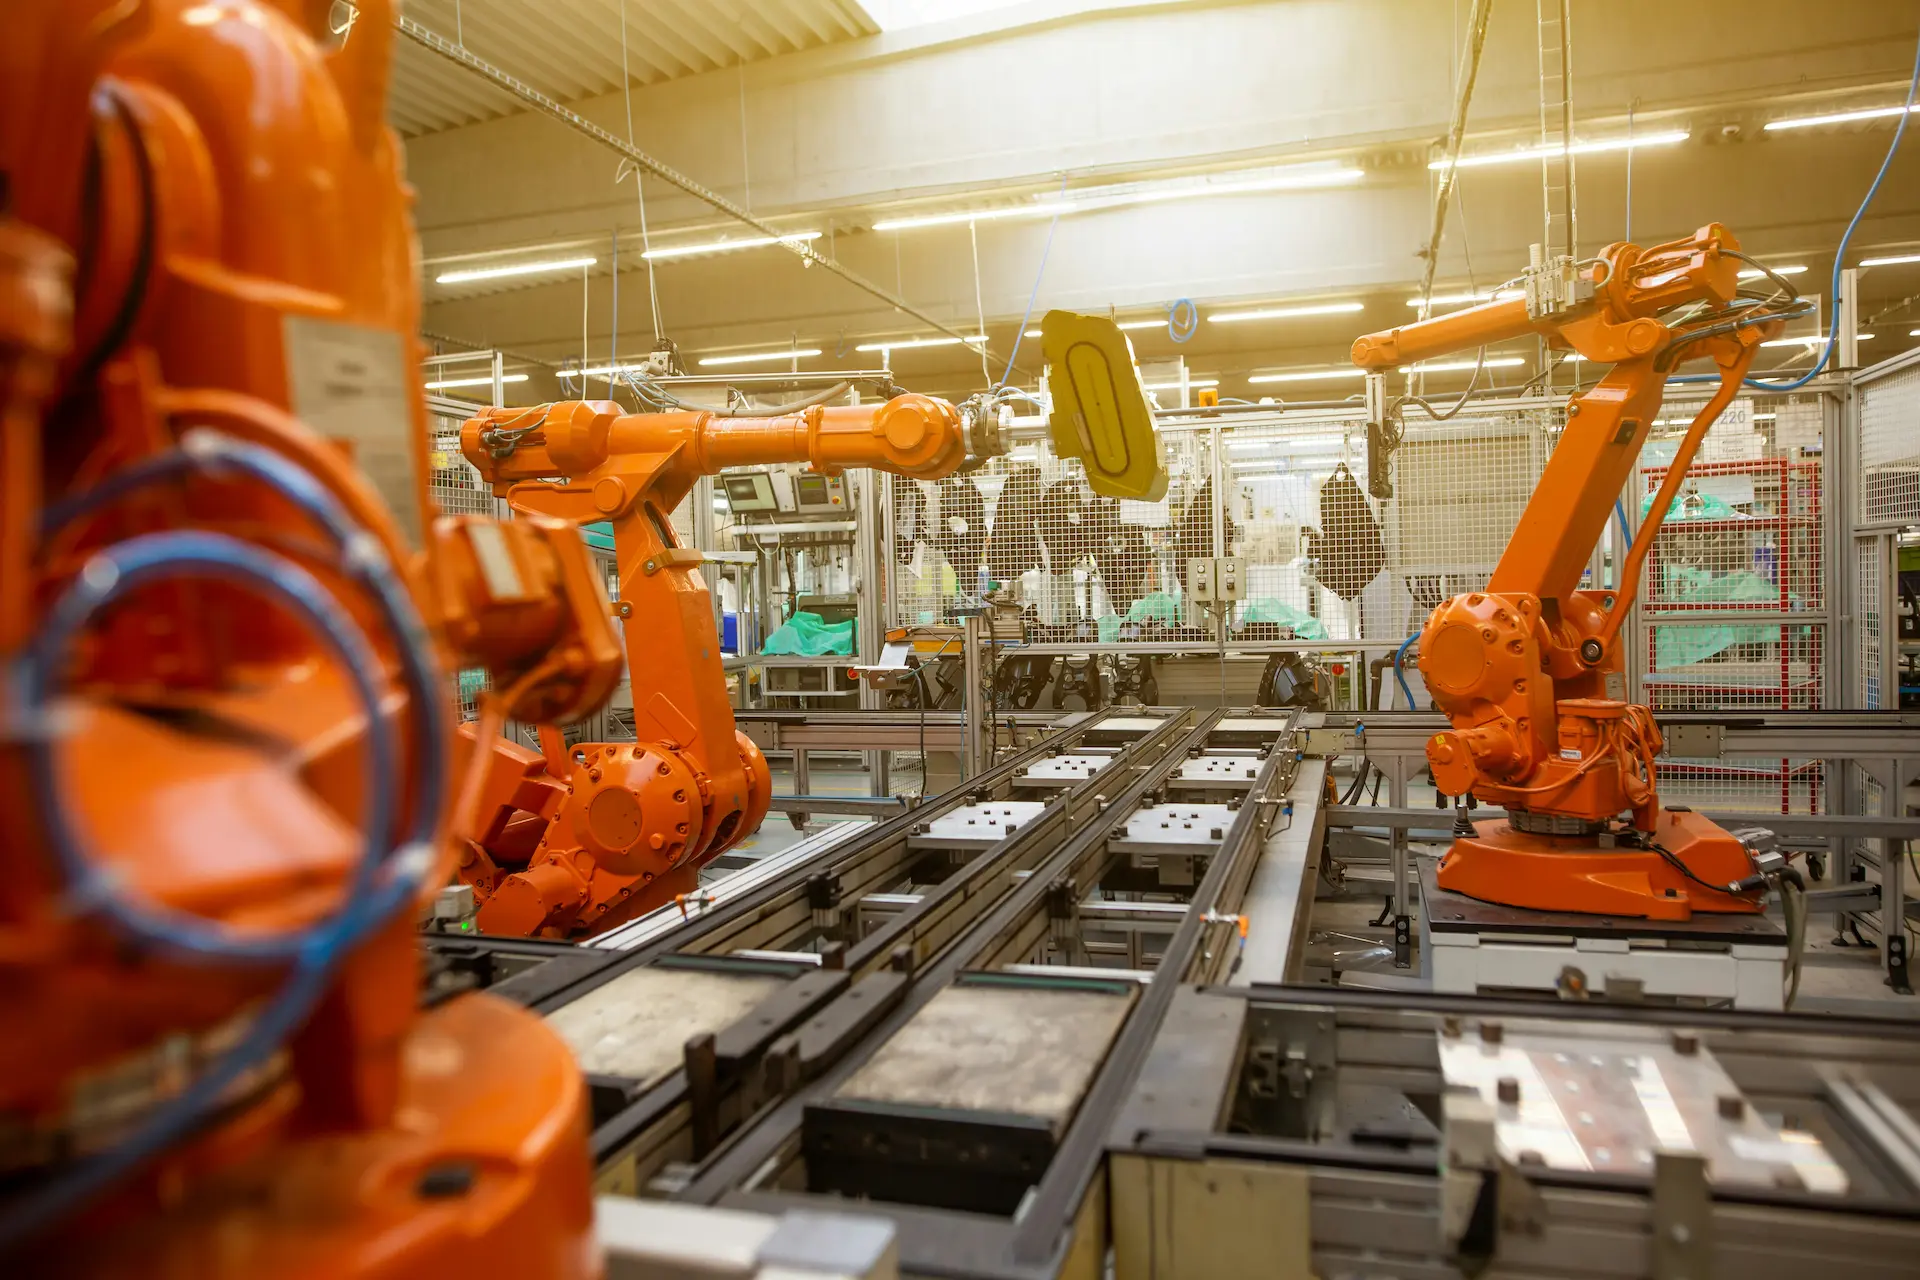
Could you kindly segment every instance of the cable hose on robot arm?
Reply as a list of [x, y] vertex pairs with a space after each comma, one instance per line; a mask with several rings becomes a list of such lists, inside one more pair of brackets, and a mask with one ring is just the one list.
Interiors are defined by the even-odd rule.
[[[99, 915], [132, 939], [216, 962], [247, 964], [292, 962], [288, 979], [232, 1046], [175, 1096], [160, 1104], [113, 1147], [82, 1159], [0, 1208], [0, 1255], [60, 1220], [193, 1133], [236, 1084], [265, 1065], [308, 1018], [353, 946], [412, 905], [437, 859], [439, 805], [416, 804], [407, 833], [390, 848], [391, 822], [400, 812], [404, 728], [385, 712], [380, 664], [335, 596], [301, 566], [230, 536], [198, 530], [176, 530], [139, 536], [96, 553], [59, 598], [13, 675], [35, 803], [76, 909]], [[268, 597], [292, 612], [339, 661], [367, 717], [365, 848], [344, 888], [336, 914], [301, 930], [262, 937], [133, 901], [94, 861], [66, 813], [59, 791], [55, 753], [60, 731], [56, 699], [75, 642], [95, 615], [138, 586], [183, 576], [215, 578]], [[314, 476], [275, 452], [203, 429], [189, 430], [179, 447], [42, 512], [42, 536], [153, 484], [200, 474], [239, 474], [264, 483], [320, 525], [340, 544], [342, 572], [363, 586], [394, 641], [410, 711], [418, 720], [411, 742], [420, 796], [445, 794], [452, 730], [430, 639], [396, 566]]]

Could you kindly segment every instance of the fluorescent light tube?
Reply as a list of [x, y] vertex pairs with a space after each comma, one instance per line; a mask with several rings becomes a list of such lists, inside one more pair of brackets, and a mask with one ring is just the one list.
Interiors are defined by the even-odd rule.
[[1167, 328], [1168, 320], [1163, 319], [1124, 321], [1126, 322], [1116, 322], [1116, 327], [1122, 331], [1132, 331], [1163, 328]]
[[1901, 265], [1920, 263], [1920, 253], [1865, 259], [1858, 264], [1861, 267], [1871, 267]]
[[[1474, 304], [1496, 300], [1505, 301], [1523, 297], [1525, 291], [1514, 289], [1492, 290], [1477, 293], [1460, 293], [1444, 295], [1436, 295], [1427, 301], [1433, 306], [1444, 306]], [[1421, 299], [1417, 297], [1407, 298], [1406, 306], [1417, 309], [1421, 304]]]
[[[1760, 345], [1766, 348], [1824, 345], [1828, 340], [1827, 335], [1808, 335], [1810, 336], [1790, 337], [1764, 341]], [[1871, 333], [1859, 333], [1854, 336], [1856, 341], [1872, 340], [1876, 336]]]
[[774, 237], [754, 237], [668, 246], [648, 250], [641, 255], [643, 259], [655, 261], [765, 247], [777, 244], [802, 244], [821, 238], [822, 232], [807, 231]]
[[[1565, 153], [1580, 155], [1671, 145], [1686, 141], [1691, 136], [1686, 130], [1645, 134], [1630, 138], [1622, 137], [1580, 142], [1564, 148], [1558, 145], [1543, 144], [1501, 152], [1492, 152], [1460, 156], [1457, 167], [1469, 168], [1548, 158]], [[1429, 170], [1443, 171], [1449, 166], [1443, 158], [1429, 162]]]
[[[424, 384], [426, 390], [434, 390], [486, 386], [492, 386], [495, 380], [490, 376], [429, 381]], [[499, 379], [503, 385], [528, 382], [528, 374], [506, 374]]]
[[873, 224], [874, 231], [898, 231], [1003, 219], [1051, 216], [1071, 212], [1073, 207], [1065, 201], [1054, 200], [1023, 205], [881, 220]]
[[1340, 448], [1345, 444], [1345, 437], [1338, 435], [1317, 435], [1300, 437], [1279, 437], [1248, 441], [1229, 441], [1227, 445], [1229, 452], [1283, 451]]
[[715, 356], [699, 359], [698, 364], [702, 367], [715, 367], [816, 357], [822, 355], [822, 350], [815, 348], [771, 351]]
[[[1770, 269], [1776, 275], [1787, 276], [1805, 273], [1809, 268], [1801, 263], [1780, 266], [1774, 266]], [[1750, 268], [1742, 270], [1738, 273], [1738, 278], [1743, 280], [1761, 278], [1767, 274], [1759, 269]]]
[[1358, 312], [1364, 309], [1362, 303], [1356, 301], [1211, 313], [1207, 317], [1208, 322], [1225, 323], [1272, 320]]
[[1469, 361], [1447, 362], [1400, 366], [1397, 372], [1410, 373], [1472, 372], [1476, 367], [1493, 368], [1516, 367], [1526, 363], [1525, 359], [1518, 357], [1505, 357], [1501, 358], [1488, 358], [1483, 362]]
[[1848, 123], [1873, 119], [1897, 117], [1909, 110], [1920, 112], [1920, 104], [1910, 108], [1899, 106], [1866, 109], [1793, 118], [1769, 122], [1764, 125], [1764, 131], [1774, 131]]
[[1365, 178], [1364, 170], [1349, 166], [1298, 166], [1271, 172], [1168, 180], [1136, 184], [1119, 184], [1081, 189], [1068, 198], [1056, 197], [1029, 203], [880, 220], [873, 224], [874, 231], [898, 231], [982, 221], [1067, 215], [1139, 204], [1275, 191], [1319, 188], [1351, 184]]
[[[1149, 391], [1172, 390], [1179, 390], [1182, 384], [1176, 381], [1157, 383], [1142, 383], [1143, 389]], [[1190, 388], [1212, 388], [1219, 386], [1219, 380], [1215, 378], [1196, 378], [1188, 381], [1185, 385]]]
[[1075, 193], [1072, 205], [1081, 210], [1116, 207], [1133, 204], [1285, 190], [1310, 189], [1351, 184], [1365, 177], [1364, 171], [1352, 166], [1274, 174], [1264, 177], [1218, 181], [1186, 180], [1134, 189], [1109, 189], [1095, 188]]
[[1042, 337], [1042, 331], [1039, 329], [1026, 329], [1023, 334], [1023, 339], [1038, 339]]
[[1365, 376], [1366, 371], [1358, 368], [1335, 368], [1311, 370], [1249, 376], [1247, 381], [1252, 384], [1279, 383], [1326, 380]]
[[436, 283], [445, 285], [588, 268], [598, 264], [595, 256], [569, 259], [535, 261], [495, 267], [453, 271], [436, 276]]
[[[906, 349], [960, 345], [961, 339], [953, 337], [938, 337], [894, 340], [857, 345], [855, 351], [859, 353], [872, 353]], [[983, 334], [965, 338], [966, 345], [985, 344], [988, 340]]]

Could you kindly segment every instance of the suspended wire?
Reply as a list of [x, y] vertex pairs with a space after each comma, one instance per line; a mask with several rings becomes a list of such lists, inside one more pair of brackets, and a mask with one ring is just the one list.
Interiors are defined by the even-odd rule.
[[1841, 306], [1841, 286], [1847, 249], [1855, 232], [1875, 197], [1900, 148], [1916, 97], [1920, 92], [1920, 32], [1916, 32], [1915, 58], [1903, 111], [1899, 116], [1893, 138], [1874, 178], [1842, 236], [1836, 251], [1831, 282], [1833, 313], [1827, 325], [1826, 341], [1813, 368], [1797, 379], [1784, 383], [1764, 381], [1750, 376], [1743, 379], [1746, 385], [1759, 389], [1773, 391], [1789, 391], [1805, 385], [1825, 369], [1832, 355], [1838, 335]]
[[[968, 223], [972, 257], [974, 291], [976, 296], [977, 332], [985, 336], [986, 331], [976, 222], [970, 218]], [[991, 390], [994, 385], [990, 370], [989, 359], [986, 350], [986, 343], [982, 340], [979, 351], [983, 380], [987, 389]]]
[[[1001, 386], [1007, 385], [1014, 370], [1021, 345], [1028, 327], [1050, 254], [1051, 247], [1060, 218], [1060, 213], [1057, 208], [1050, 222], [1043, 252], [1020, 327], [1016, 332], [1006, 369], [1000, 381]], [[1063, 176], [1060, 191], [1063, 196], [1067, 183]], [[896, 251], [899, 239], [896, 235]]]
[[[646, 267], [651, 311], [653, 340], [657, 346], [663, 329], [653, 260], [650, 256], [651, 248], [644, 194], [644, 171], [624, 159], [615, 176], [616, 186], [630, 167], [635, 181], [642, 236], [643, 258]], [[629, 146], [635, 145], [631, 88], [632, 78], [629, 69], [626, 14], [627, 0], [618, 0], [621, 28], [623, 87], [625, 98], [626, 126]]]

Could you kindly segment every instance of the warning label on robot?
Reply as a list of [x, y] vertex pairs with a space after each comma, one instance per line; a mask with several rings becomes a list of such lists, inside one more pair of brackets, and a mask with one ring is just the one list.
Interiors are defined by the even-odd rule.
[[413, 394], [407, 374], [405, 347], [401, 334], [388, 330], [289, 314], [283, 329], [291, 410], [312, 432], [350, 448], [354, 464], [366, 475], [388, 505], [409, 542], [418, 547], [423, 532], [411, 445]]

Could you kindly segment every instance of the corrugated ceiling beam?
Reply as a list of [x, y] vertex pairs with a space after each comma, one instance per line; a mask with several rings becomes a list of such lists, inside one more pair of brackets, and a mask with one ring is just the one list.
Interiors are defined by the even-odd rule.
[[[400, 14], [394, 20], [401, 33], [442, 57], [482, 77], [529, 105], [628, 159], [643, 170], [775, 240], [783, 233], [711, 189], [651, 156], [482, 59]], [[814, 250], [809, 242], [782, 242], [781, 248], [834, 274], [890, 306], [948, 336], [964, 340], [970, 336], [928, 315], [897, 295]]]

